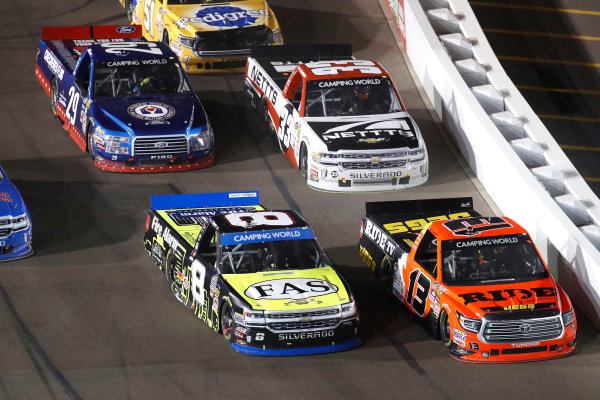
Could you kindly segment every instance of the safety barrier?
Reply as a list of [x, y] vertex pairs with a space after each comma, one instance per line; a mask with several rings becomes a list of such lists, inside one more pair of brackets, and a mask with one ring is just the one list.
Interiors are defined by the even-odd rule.
[[587, 315], [596, 326], [600, 328], [600, 200], [591, 190], [506, 74], [491, 48], [467, 0], [386, 0], [391, 11], [411, 64], [435, 110], [455, 139], [463, 155], [478, 178], [503, 213], [519, 222], [529, 231], [553, 273], [579, 308]]

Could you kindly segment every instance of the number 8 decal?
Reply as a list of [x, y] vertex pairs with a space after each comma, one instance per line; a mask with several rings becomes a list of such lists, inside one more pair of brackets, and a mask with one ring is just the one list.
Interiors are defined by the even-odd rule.
[[431, 282], [428, 277], [417, 269], [414, 269], [409, 276], [409, 287], [407, 293], [406, 303], [421, 317], [424, 315], [427, 298], [431, 286]]
[[195, 300], [203, 307], [205, 302], [204, 293], [204, 285], [205, 277], [206, 273], [205, 268], [198, 260], [194, 260], [191, 267], [191, 283], [192, 295]]
[[285, 212], [267, 211], [261, 212], [252, 212], [229, 214], [223, 215], [231, 225], [242, 227], [262, 225], [267, 225], [288, 226], [294, 224], [294, 220]]

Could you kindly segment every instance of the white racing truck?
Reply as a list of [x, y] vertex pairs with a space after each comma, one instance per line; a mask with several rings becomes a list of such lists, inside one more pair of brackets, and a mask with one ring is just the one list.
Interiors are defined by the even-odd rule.
[[307, 180], [309, 186], [315, 189], [330, 191], [370, 191], [397, 190], [424, 184], [428, 178], [428, 158], [425, 143], [417, 125], [407, 112], [389, 75], [377, 61], [353, 59], [350, 45], [322, 45], [318, 46], [282, 46], [253, 48], [247, 63], [245, 78], [245, 89], [254, 108], [264, 115], [265, 122], [276, 135], [281, 150]]

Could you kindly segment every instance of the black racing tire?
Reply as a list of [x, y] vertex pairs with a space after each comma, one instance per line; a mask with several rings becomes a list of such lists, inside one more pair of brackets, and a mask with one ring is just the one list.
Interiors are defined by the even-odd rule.
[[388, 292], [391, 293], [392, 289], [393, 281], [393, 268], [391, 259], [386, 255], [381, 260], [377, 268], [376, 273], [377, 278], [378, 278]]
[[449, 318], [446, 310], [442, 308], [439, 318], [439, 330], [440, 338], [445, 347], [449, 347], [451, 343], [451, 328]]
[[308, 163], [307, 148], [305, 143], [302, 143], [300, 151], [299, 160], [299, 168], [303, 178], [307, 179], [308, 167]]
[[58, 114], [58, 96], [59, 98], [58, 89], [58, 82], [56, 78], [57, 77], [53, 77], [51, 81], [50, 95], [52, 112], [56, 117]]
[[131, 22], [133, 21], [134, 8], [132, 0], [125, 0], [125, 3], [126, 15], [130, 23]]
[[168, 32], [165, 30], [163, 31], [162, 42], [164, 43], [168, 46], [170, 46], [170, 41]]
[[92, 160], [95, 160], [95, 150], [94, 146], [93, 133], [91, 127], [91, 126], [88, 121], [88, 127], [86, 130], [86, 139], [87, 145], [86, 149], [88, 154]]
[[234, 323], [231, 310], [229, 304], [225, 304], [222, 308], [221, 316], [220, 317], [220, 321], [221, 331], [224, 337], [228, 342], [232, 343], [234, 339]]

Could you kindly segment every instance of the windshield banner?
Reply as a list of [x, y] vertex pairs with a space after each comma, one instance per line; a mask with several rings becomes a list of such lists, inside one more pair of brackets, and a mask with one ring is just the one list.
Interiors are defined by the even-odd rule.
[[296, 228], [273, 230], [267, 231], [234, 233], [222, 234], [221, 239], [222, 246], [229, 245], [264, 242], [306, 239], [314, 239], [314, 236], [311, 230], [305, 227], [300, 228]]
[[444, 241], [442, 245], [442, 252], [448, 251], [491, 246], [502, 246], [526, 243], [530, 243], [529, 236], [521, 234], [519, 235], [508, 235], [489, 237], [485, 237], [465, 239], [457, 239]]

